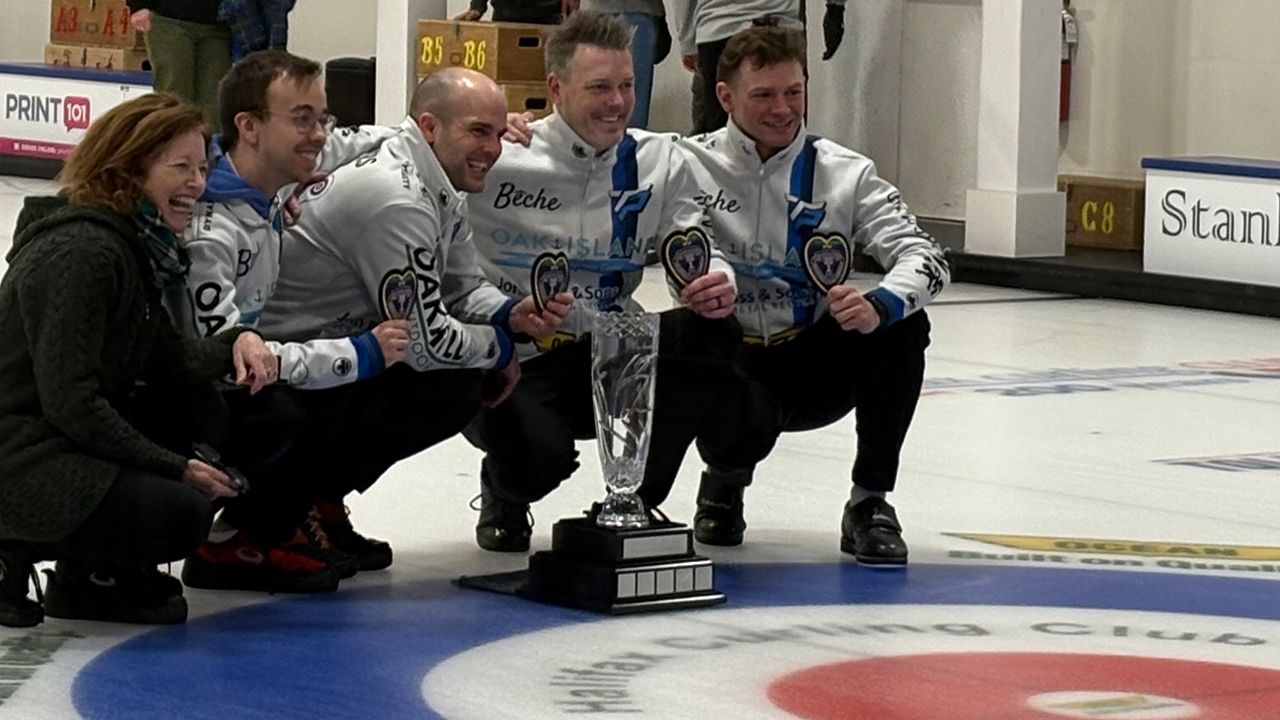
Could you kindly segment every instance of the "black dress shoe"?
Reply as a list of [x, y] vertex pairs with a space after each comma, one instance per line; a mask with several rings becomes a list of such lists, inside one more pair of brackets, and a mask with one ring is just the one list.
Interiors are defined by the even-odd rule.
[[493, 495], [483, 484], [480, 499], [480, 515], [476, 528], [476, 542], [483, 549], [495, 552], [525, 552], [529, 550], [532, 531], [528, 504], [505, 501]]
[[850, 501], [845, 506], [842, 522], [841, 550], [854, 556], [861, 564], [884, 566], [902, 566], [907, 563], [908, 553], [907, 546], [901, 535], [902, 530], [893, 507], [882, 498], [870, 497], [856, 504]]
[[709, 473], [704, 472], [697, 500], [697, 508], [694, 518], [694, 537], [700, 543], [717, 546], [737, 546], [742, 544], [746, 525], [744, 518], [744, 486], [720, 482]]

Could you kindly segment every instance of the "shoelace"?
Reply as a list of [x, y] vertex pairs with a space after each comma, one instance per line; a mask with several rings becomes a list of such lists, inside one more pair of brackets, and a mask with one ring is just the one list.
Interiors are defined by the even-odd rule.
[[39, 574], [34, 563], [32, 563], [30, 572], [31, 578], [35, 591], [38, 603], [39, 602], [42, 606], [44, 602], [44, 597], [42, 588], [39, 577]]
[[318, 509], [313, 506], [307, 516], [306, 523], [315, 539], [316, 543], [323, 551], [332, 551], [335, 547], [322, 526]]
[[[469, 508], [477, 512], [481, 511], [482, 498], [482, 494], [477, 494], [468, 503]], [[527, 520], [531, 529], [536, 525], [535, 520], [530, 506], [526, 510]]]

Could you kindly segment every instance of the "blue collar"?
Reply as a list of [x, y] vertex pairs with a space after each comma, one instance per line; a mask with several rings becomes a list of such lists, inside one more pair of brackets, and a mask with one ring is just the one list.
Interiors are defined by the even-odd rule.
[[230, 158], [222, 149], [220, 136], [215, 136], [212, 143], [212, 166], [208, 176], [205, 192], [201, 196], [202, 201], [225, 203], [232, 200], [241, 200], [248, 204], [265, 220], [272, 221], [273, 198], [251, 185], [239, 176]]

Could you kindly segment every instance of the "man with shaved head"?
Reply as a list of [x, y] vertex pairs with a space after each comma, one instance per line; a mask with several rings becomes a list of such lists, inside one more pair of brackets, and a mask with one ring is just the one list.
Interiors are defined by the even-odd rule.
[[467, 217], [467, 194], [485, 189], [485, 176], [502, 151], [501, 137], [506, 128], [506, 105], [501, 89], [489, 78], [470, 70], [450, 67], [425, 79], [414, 93], [409, 116], [380, 148], [342, 167], [301, 193], [302, 217], [286, 234], [278, 283], [258, 326], [270, 337], [294, 342], [319, 337], [358, 337], [388, 319], [408, 320], [410, 329], [404, 361], [382, 371], [383, 358], [375, 345], [360, 357], [361, 368], [349, 362], [332, 371], [370, 376], [369, 380], [306, 395], [307, 429], [289, 461], [294, 482], [311, 487], [316, 500], [341, 504], [348, 492], [366, 490], [394, 463], [458, 433], [484, 405], [497, 405], [510, 393], [520, 374], [513, 339], [545, 336], [557, 330], [568, 305], [553, 302], [540, 312], [530, 297], [510, 298], [485, 279], [478, 268]]

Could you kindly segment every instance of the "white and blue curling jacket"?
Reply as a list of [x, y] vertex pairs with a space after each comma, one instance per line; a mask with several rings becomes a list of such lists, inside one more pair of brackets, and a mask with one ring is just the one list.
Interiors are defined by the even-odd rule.
[[[215, 138], [210, 174], [204, 194], [194, 209], [191, 222], [180, 240], [191, 258], [191, 268], [181, 297], [171, 293], [166, 299], [171, 314], [186, 337], [207, 337], [232, 326], [258, 327], [263, 308], [274, 291], [280, 271], [282, 227], [278, 197], [269, 197], [242, 179]], [[367, 353], [372, 337], [309, 339], [303, 342], [277, 342], [268, 334], [268, 345], [280, 359], [280, 381], [305, 389], [325, 388], [357, 380], [357, 373], [334, 370], [358, 367], [360, 354]], [[328, 136], [316, 170], [324, 172], [373, 149], [394, 133], [392, 129], [375, 126], [339, 129]]]
[[[713, 243], [708, 271], [723, 271], [733, 280], [733, 270], [716, 249], [703, 207], [695, 197], [698, 185], [688, 157], [673, 136], [629, 129], [620, 143], [599, 154], [575, 133], [557, 112], [531, 124], [533, 138], [529, 147], [505, 143], [502, 155], [487, 176], [484, 192], [470, 197], [470, 214], [480, 265], [488, 278], [513, 298], [531, 294], [531, 269], [536, 257], [545, 252], [565, 252], [570, 266], [570, 289], [575, 301], [560, 330], [554, 336], [519, 345], [520, 356], [527, 357], [577, 339], [590, 332], [592, 311], [637, 310], [640, 306], [631, 296], [642, 280], [648, 249], [670, 235], [698, 229]], [[668, 288], [676, 295], [679, 289], [668, 281]]]
[[803, 125], [791, 145], [762, 162], [753, 141], [730, 121], [726, 128], [680, 141], [700, 161], [695, 163], [702, 185], [699, 196], [706, 205], [718, 243], [736, 272], [739, 292], [735, 310], [749, 344], [776, 344], [790, 339], [827, 313], [827, 300], [804, 267], [803, 256], [809, 239], [860, 248], [888, 271], [878, 287], [864, 294], [879, 305], [886, 325], [897, 321], [932, 302], [950, 281], [949, 269], [940, 247], [908, 211], [896, 187], [879, 177], [870, 159], [833, 142], [806, 133]]
[[[384, 320], [402, 319], [410, 321], [410, 339], [404, 362], [417, 371], [457, 368], [490, 369], [506, 367], [515, 352], [507, 320], [514, 302], [486, 280], [477, 265], [467, 214], [467, 196], [455, 189], [413, 119], [406, 119], [380, 147], [329, 174], [325, 181], [307, 188], [301, 195], [302, 215], [295, 227], [286, 228], [280, 275], [275, 292], [264, 308], [260, 328], [269, 337], [293, 341], [354, 336], [358, 350], [363, 337]], [[367, 355], [357, 351], [358, 362], [333, 369], [366, 376], [381, 371], [382, 357], [376, 342], [369, 343]]]

